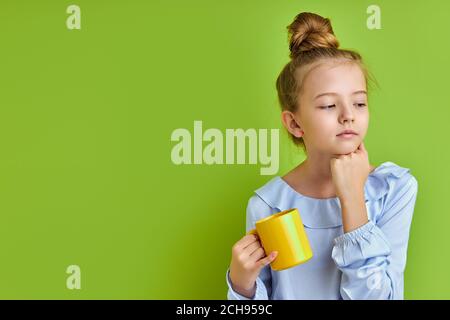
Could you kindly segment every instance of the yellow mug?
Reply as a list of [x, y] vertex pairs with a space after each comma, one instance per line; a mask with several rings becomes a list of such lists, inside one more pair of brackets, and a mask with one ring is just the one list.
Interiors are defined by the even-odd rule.
[[267, 257], [272, 251], [278, 251], [278, 254], [274, 261], [270, 264], [273, 270], [280, 271], [308, 261], [313, 255], [301, 218], [297, 209], [294, 208], [280, 212], [259, 220], [255, 224], [255, 229], [250, 230], [247, 234], [256, 234], [259, 238]]

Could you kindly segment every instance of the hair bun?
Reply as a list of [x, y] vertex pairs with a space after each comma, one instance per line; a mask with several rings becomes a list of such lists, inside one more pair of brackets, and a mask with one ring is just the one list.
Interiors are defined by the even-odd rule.
[[302, 12], [296, 16], [293, 22], [287, 27], [289, 36], [290, 57], [293, 58], [302, 52], [321, 47], [330, 48], [339, 48], [339, 42], [335, 36], [329, 19], [313, 13], [307, 12]]

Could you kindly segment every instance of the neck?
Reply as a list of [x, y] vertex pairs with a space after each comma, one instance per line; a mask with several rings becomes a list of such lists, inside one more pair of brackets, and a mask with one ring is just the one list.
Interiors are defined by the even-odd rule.
[[308, 196], [319, 198], [328, 198], [336, 196], [335, 189], [333, 183], [330, 165], [330, 158], [322, 157], [312, 157], [308, 154], [308, 158], [288, 174], [285, 178], [290, 185], [299, 192]]
[[309, 155], [307, 159], [299, 166], [299, 172], [307, 181], [314, 182], [315, 185], [319, 185], [324, 186], [332, 184], [332, 176], [331, 172], [330, 163], [331, 158], [322, 156], [321, 157]]

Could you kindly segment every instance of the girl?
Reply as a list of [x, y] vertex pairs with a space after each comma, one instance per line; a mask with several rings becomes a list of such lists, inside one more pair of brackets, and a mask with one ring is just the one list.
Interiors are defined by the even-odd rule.
[[231, 262], [226, 274], [229, 299], [403, 299], [403, 274], [405, 270], [409, 232], [419, 184], [408, 168], [401, 167], [392, 162], [385, 162], [377, 167], [370, 165], [363, 141], [368, 128], [369, 118], [366, 83], [369, 77], [360, 55], [354, 51], [340, 49], [329, 20], [313, 13], [304, 12], [299, 14], [288, 28], [291, 60], [283, 69], [276, 82], [283, 124], [296, 144], [302, 146], [307, 159], [283, 177], [277, 176], [256, 191], [249, 200], [246, 215], [246, 231], [253, 229], [256, 221], [275, 213], [293, 208], [298, 208], [314, 254], [312, 259], [305, 263], [282, 271], [273, 271], [269, 265], [276, 257], [276, 251], [266, 256], [257, 235], [246, 235], [233, 245]]

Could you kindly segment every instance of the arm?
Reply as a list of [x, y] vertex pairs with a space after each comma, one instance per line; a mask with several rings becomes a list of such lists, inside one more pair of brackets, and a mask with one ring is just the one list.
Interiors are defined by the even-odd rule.
[[[391, 199], [387, 202], [379, 221], [376, 223], [369, 221], [353, 230], [351, 226], [348, 231], [334, 240], [334, 245], [331, 256], [342, 273], [340, 292], [343, 299], [403, 299], [403, 274], [405, 270], [409, 232], [418, 190], [417, 180], [411, 175], [405, 175], [396, 183], [396, 192]], [[344, 214], [349, 215], [350, 211]], [[353, 208], [357, 208], [357, 204]]]
[[[229, 268], [227, 269], [226, 276], [226, 280], [228, 287], [227, 299], [232, 300], [266, 300], [270, 299], [271, 295], [271, 283], [272, 285], [270, 265], [267, 265], [261, 269], [260, 273], [256, 281], [255, 295], [251, 299], [240, 294], [233, 290], [233, 287], [229, 275]], [[246, 213], [246, 232], [248, 232], [255, 227], [255, 221], [259, 220], [263, 216], [258, 216], [257, 214], [267, 213], [267, 215], [271, 215], [271, 208], [256, 195], [253, 195], [248, 202]]]

